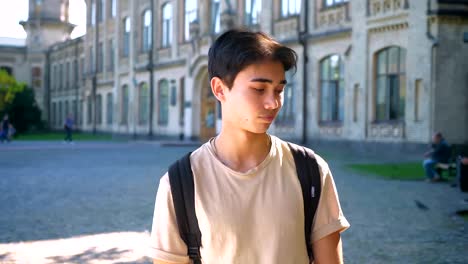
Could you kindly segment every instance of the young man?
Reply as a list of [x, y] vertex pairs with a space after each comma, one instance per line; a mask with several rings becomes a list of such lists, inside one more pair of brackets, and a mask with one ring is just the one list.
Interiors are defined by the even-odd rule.
[[[265, 34], [238, 30], [231, 30], [221, 35], [210, 48], [208, 67], [213, 95], [221, 102], [222, 116], [222, 128], [220, 134], [193, 152], [190, 157], [194, 180], [196, 215], [202, 235], [201, 259], [203, 263], [253, 263], [257, 264], [310, 263], [305, 243], [304, 226], [304, 205], [300, 183], [297, 176], [294, 160], [287, 143], [266, 133], [281, 108], [286, 81], [284, 72], [296, 67], [296, 55], [293, 50], [280, 44]], [[333, 179], [327, 163], [316, 155], [321, 177], [321, 196], [312, 227], [311, 238], [316, 264], [343, 263], [340, 233], [350, 226], [342, 213]], [[161, 178], [157, 194], [151, 235], [149, 256], [153, 258], [155, 263], [188, 263], [187, 246], [179, 236], [168, 173]]]

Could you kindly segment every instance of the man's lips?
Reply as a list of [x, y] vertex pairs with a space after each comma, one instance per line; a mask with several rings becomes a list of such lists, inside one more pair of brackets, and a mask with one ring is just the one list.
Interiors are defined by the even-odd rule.
[[274, 120], [275, 116], [276, 115], [261, 115], [259, 118], [266, 121], [272, 122]]

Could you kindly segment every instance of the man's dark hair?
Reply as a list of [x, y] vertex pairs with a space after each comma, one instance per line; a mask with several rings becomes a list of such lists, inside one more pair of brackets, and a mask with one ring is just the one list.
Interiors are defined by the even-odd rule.
[[266, 34], [261, 32], [255, 32], [239, 29], [234, 29], [226, 32], [219, 36], [209, 49], [208, 57], [208, 66], [209, 78], [219, 77], [230, 89], [238, 73], [248, 66], [252, 64], [269, 60], [279, 62], [283, 64], [285, 72], [292, 68], [296, 69], [297, 54], [294, 50], [281, 44]]

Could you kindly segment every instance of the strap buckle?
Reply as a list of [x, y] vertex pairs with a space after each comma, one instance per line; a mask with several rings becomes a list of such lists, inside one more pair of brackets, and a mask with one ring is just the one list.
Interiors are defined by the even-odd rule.
[[191, 259], [199, 259], [197, 260], [201, 259], [201, 257], [199, 247], [188, 247], [188, 254]]

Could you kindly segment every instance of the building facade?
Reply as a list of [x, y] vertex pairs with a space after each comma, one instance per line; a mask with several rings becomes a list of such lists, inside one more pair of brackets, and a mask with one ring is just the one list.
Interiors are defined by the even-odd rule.
[[[79, 39], [57, 42], [36, 56], [44, 56], [43, 93], [37, 94], [43, 108], [47, 109], [50, 125], [59, 130], [67, 113], [75, 115], [80, 130], [163, 137], [183, 135], [187, 138], [207, 139], [219, 133], [221, 122], [220, 106], [211, 93], [207, 69], [207, 55], [209, 47], [216, 37], [229, 28], [244, 27], [267, 32], [296, 51], [299, 57], [297, 72], [287, 72], [288, 86], [285, 91], [283, 107], [270, 132], [292, 140], [348, 140], [374, 142], [427, 143], [434, 131], [441, 131], [452, 143], [468, 143], [468, 61], [464, 58], [468, 57], [468, 1], [416, 0], [247, 0], [87, 0], [87, 34]], [[58, 1], [63, 19], [62, 32], [67, 32], [68, 1]], [[49, 1], [30, 1], [30, 7], [37, 3]], [[28, 25], [33, 24], [31, 10]]]

